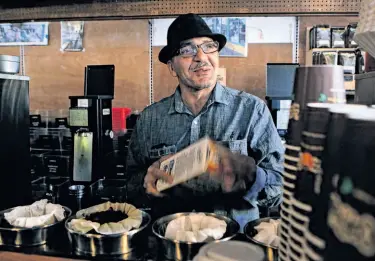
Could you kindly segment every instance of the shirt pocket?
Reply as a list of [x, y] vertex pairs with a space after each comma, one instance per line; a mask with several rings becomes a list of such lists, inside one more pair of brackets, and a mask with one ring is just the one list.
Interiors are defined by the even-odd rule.
[[219, 141], [218, 143], [226, 147], [233, 153], [235, 153], [248, 156], [248, 149], [247, 140], [245, 139], [243, 140], [237, 140], [223, 141]]
[[175, 145], [172, 145], [168, 146], [164, 146], [160, 148], [152, 148], [150, 151], [150, 159], [155, 160], [157, 160], [164, 156], [172, 154], [174, 154], [177, 152], [177, 148]]

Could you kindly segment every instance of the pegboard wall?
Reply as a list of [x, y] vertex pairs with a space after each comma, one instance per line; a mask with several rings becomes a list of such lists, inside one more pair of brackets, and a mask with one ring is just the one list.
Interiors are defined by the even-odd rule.
[[53, 6], [48, 6], [42, 5], [37, 7], [27, 8], [18, 8], [0, 9], [0, 21], [13, 21], [44, 20], [84, 18], [88, 19], [103, 18], [144, 18], [172, 16], [190, 12], [208, 15], [224, 15], [228, 14], [244, 15], [289, 14], [293, 15], [328, 14], [358, 14], [360, 8], [361, 0], [231, 0], [227, 1], [199, 0], [114, 0], [105, 0], [99, 1], [97, 0], [92, 3], [78, 4], [65, 4]]

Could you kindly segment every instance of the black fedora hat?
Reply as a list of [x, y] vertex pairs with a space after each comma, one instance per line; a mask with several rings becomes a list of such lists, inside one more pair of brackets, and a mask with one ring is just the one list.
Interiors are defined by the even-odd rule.
[[207, 37], [211, 38], [219, 43], [219, 51], [223, 48], [227, 41], [225, 36], [221, 34], [217, 34], [213, 33], [204, 20], [200, 16], [195, 14], [189, 13], [180, 16], [173, 21], [168, 30], [167, 37], [167, 45], [160, 51], [159, 56], [159, 61], [166, 64], [173, 56], [174, 54], [180, 46], [180, 44], [182, 41], [197, 37]]

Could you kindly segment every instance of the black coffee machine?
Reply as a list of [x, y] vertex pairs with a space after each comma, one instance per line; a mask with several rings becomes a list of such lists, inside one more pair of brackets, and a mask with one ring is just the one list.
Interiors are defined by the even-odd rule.
[[105, 156], [113, 150], [112, 114], [112, 102], [113, 96], [97, 95], [87, 95], [85, 96], [70, 96], [70, 106], [69, 110], [70, 124], [70, 128], [72, 133], [73, 145], [71, 165], [71, 182], [75, 184], [90, 184], [106, 176], [106, 167]]

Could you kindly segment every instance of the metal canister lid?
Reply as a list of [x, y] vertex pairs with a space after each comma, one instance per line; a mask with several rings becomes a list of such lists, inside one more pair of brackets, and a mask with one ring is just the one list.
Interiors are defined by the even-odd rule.
[[4, 55], [0, 55], [0, 61], [4, 60], [5, 61], [20, 62], [20, 57], [18, 56]]
[[84, 195], [84, 191], [85, 187], [84, 185], [73, 185], [69, 187], [69, 195], [76, 196], [76, 197], [80, 197]]

